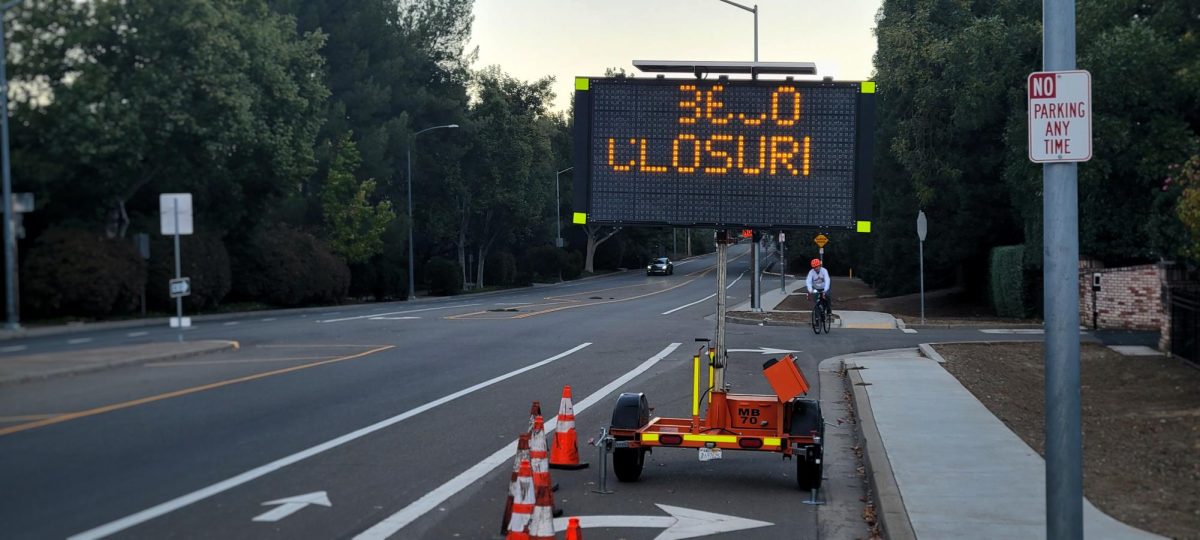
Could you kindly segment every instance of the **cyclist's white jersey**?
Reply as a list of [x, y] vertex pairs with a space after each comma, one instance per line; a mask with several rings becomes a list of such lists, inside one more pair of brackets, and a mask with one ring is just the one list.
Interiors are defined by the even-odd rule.
[[830, 290], [831, 280], [827, 271], [823, 266], [818, 270], [814, 269], [809, 272], [806, 279], [806, 287], [810, 294], [816, 290], [821, 290], [828, 294]]

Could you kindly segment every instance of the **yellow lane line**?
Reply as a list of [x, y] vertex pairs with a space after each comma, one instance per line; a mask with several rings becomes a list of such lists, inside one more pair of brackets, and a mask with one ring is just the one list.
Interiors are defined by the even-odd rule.
[[33, 414], [27, 415], [5, 416], [0, 416], [0, 423], [23, 422], [48, 418], [60, 415], [62, 413], [54, 413], [50, 414]]
[[359, 358], [379, 352], [394, 348], [393, 344], [359, 353], [311, 363], [207, 384], [137, 399], [76, 412], [59, 415], [36, 421], [0, 429], [0, 436], [8, 435], [19, 432], [110, 412], [227, 386], [256, 380], [328, 364]]
[[261, 363], [295, 361], [309, 361], [329, 359], [329, 356], [320, 356], [318, 357], [294, 357], [272, 358], [260, 358], [238, 359], [216, 360], [176, 361], [151, 363], [145, 364], [145, 367], [165, 367], [207, 365], [241, 364], [254, 363]]

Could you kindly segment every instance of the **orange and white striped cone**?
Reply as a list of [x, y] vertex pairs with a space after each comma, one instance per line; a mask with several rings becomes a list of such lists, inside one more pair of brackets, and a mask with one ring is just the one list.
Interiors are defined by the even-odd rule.
[[565, 540], [583, 540], [582, 529], [580, 525], [580, 520], [576, 516], [569, 519]]
[[563, 391], [557, 421], [556, 430], [552, 445], [549, 463], [551, 468], [560, 469], [576, 470], [588, 467], [588, 463], [581, 463], [577, 446], [577, 434], [575, 428], [571, 389], [570, 385], [565, 385]]
[[513, 490], [514, 501], [511, 518], [506, 535], [506, 540], [531, 540], [529, 532], [537, 500], [534, 487], [530, 462], [524, 459], [519, 467], [518, 481]]
[[529, 434], [524, 433], [519, 436], [516, 454], [514, 461], [509, 490], [506, 500], [505, 510], [502, 521], [501, 535], [507, 534], [508, 530], [517, 489], [521, 462], [526, 462], [530, 459], [529, 452]]
[[537, 472], [534, 471], [534, 481], [535, 503], [528, 528], [528, 540], [556, 540], [556, 535], [553, 522], [555, 514], [553, 494], [547, 485], [537, 485]]
[[536, 400], [532, 401], [530, 414], [529, 423], [527, 430], [531, 435], [534, 429], [534, 425], [536, 418], [542, 415], [540, 404], [540, 402]]
[[533, 472], [534, 484], [537, 489], [545, 489], [550, 498], [550, 505], [553, 509], [553, 517], [561, 516], [563, 511], [554, 507], [552, 494], [553, 484], [549, 470], [549, 463], [544, 430], [544, 423], [541, 416], [537, 416], [535, 420], [534, 429], [530, 437], [530, 461]]

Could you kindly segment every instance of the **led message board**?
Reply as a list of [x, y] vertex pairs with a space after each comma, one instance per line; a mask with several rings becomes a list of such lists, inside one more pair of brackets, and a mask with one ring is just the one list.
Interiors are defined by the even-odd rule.
[[869, 220], [874, 113], [874, 83], [678, 79], [584, 78], [576, 79], [574, 191], [575, 223], [772, 228], [864, 228], [863, 220]]

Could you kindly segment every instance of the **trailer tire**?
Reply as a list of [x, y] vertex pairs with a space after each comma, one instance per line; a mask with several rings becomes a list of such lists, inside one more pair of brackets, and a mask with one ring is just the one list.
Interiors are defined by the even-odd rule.
[[797, 481], [799, 489], [809, 491], [820, 488], [823, 474], [823, 459], [822, 452], [820, 447], [816, 447], [808, 452], [802, 453], [796, 456], [797, 470]]
[[[642, 393], [627, 392], [620, 395], [614, 407], [611, 424], [612, 428], [631, 430], [639, 429], [649, 423], [650, 417], [650, 410], [648, 401]], [[624, 482], [634, 482], [638, 480], [644, 465], [646, 449], [640, 448], [614, 448], [612, 453], [613, 459], [613, 470], [619, 481]]]

